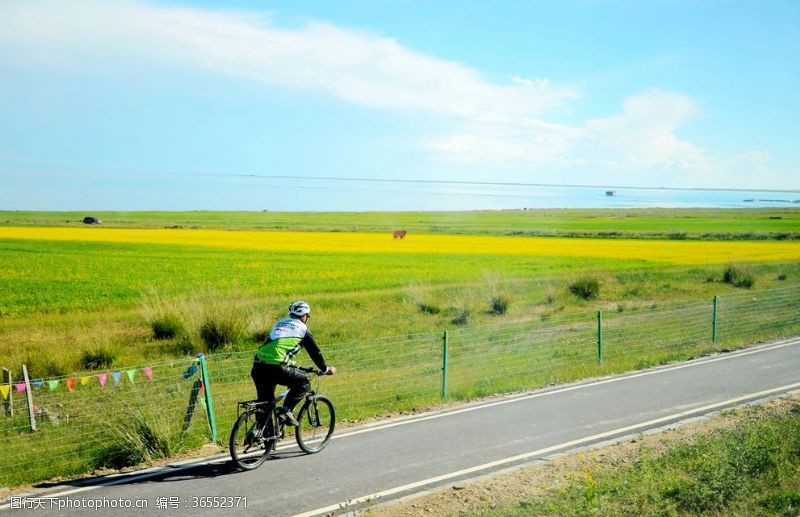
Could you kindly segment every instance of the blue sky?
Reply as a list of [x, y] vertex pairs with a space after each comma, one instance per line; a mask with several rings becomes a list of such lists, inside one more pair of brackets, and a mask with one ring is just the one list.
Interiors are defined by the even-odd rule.
[[513, 1], [229, 2], [77, 0], [0, 1], [0, 209], [117, 209], [368, 210], [465, 209], [525, 206], [536, 188], [501, 183], [800, 189], [800, 132], [795, 119], [800, 111], [800, 4], [794, 1], [615, 1], [611, 0]]

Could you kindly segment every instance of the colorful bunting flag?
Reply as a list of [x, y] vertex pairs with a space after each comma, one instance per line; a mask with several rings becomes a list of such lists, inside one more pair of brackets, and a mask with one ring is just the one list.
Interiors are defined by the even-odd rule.
[[[4, 401], [8, 398], [13, 388], [18, 393], [24, 393], [26, 389], [26, 383], [17, 383], [13, 384], [0, 385], [0, 395]], [[81, 376], [77, 378], [65, 378], [65, 384], [71, 393], [75, 388], [77, 382], [81, 386], [87, 386], [94, 376]], [[50, 391], [56, 390], [61, 382], [57, 379], [53, 380], [36, 379], [30, 382], [31, 387], [37, 389], [41, 388], [46, 385]], [[105, 387], [108, 380], [108, 373], [101, 373], [96, 376], [101, 387]], [[123, 371], [131, 383], [133, 383], [137, 372], [136, 368]], [[141, 369], [147, 378], [152, 380], [154, 375], [152, 367], [145, 367]], [[119, 385], [122, 375], [122, 371], [111, 372], [115, 385]], [[193, 364], [184, 374], [185, 379], [197, 372], [197, 367]], [[201, 384], [200, 392], [202, 393], [203, 389]]]
[[183, 378], [186, 379], [190, 378], [192, 376], [197, 372], [197, 368], [196, 364], [192, 364], [183, 374]]

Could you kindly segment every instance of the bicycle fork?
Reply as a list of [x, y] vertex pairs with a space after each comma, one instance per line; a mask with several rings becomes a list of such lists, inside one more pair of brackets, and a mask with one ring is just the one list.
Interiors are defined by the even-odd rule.
[[322, 425], [320, 421], [316, 398], [313, 393], [307, 398], [309, 402], [307, 414], [309, 424], [312, 428], [316, 428]]

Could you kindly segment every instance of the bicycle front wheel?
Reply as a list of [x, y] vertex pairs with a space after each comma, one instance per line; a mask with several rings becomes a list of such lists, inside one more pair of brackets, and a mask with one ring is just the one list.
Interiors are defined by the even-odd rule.
[[[271, 416], [260, 409], [251, 409], [242, 413], [237, 420], [232, 429], [229, 441], [229, 448], [232, 460], [239, 467], [246, 470], [255, 469], [265, 461], [271, 452], [274, 441], [269, 439], [275, 434], [271, 430]], [[262, 418], [269, 419], [262, 433], [258, 432], [258, 421]]]
[[297, 443], [302, 450], [309, 454], [318, 452], [326, 446], [334, 432], [335, 422], [335, 411], [332, 402], [324, 396], [317, 396], [303, 404], [297, 419], [300, 425], [296, 427], [295, 431]]

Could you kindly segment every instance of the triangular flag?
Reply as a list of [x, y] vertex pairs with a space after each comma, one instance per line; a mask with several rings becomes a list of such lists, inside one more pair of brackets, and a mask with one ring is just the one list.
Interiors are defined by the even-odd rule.
[[193, 375], [197, 372], [197, 368], [196, 364], [192, 364], [183, 374], [183, 378], [186, 379], [190, 378]]
[[80, 378], [80, 382], [81, 386], [86, 386], [91, 378], [91, 376], [83, 376], [81, 377]]
[[107, 374], [105, 373], [98, 375], [98, 379], [101, 386], [103, 388], [107, 380]]
[[114, 381], [115, 385], [119, 385], [121, 374], [121, 372], [120, 371], [116, 371], [112, 374]]
[[75, 379], [73, 378], [67, 378], [66, 381], [66, 383], [69, 391], [72, 392], [75, 386]]
[[200, 404], [203, 409], [203, 410], [207, 410], [206, 405], [205, 399], [204, 398], [200, 398]]
[[31, 382], [32, 386], [37, 389], [42, 387], [44, 385], [44, 381], [42, 380], [36, 380]]
[[6, 385], [0, 385], [0, 395], [4, 400], [8, 398], [10, 390], [10, 386]]
[[17, 383], [19, 384], [15, 384], [16, 391], [20, 393], [25, 391], [26, 387], [27, 386], [23, 383]]
[[148, 379], [152, 379], [153, 377], [153, 372], [151, 367], [146, 367], [142, 369], [144, 373]]
[[51, 391], [56, 389], [59, 384], [59, 380], [51, 380], [47, 382], [48, 386]]
[[134, 381], [135, 373], [136, 375], [136, 370], [134, 369], [129, 369], [131, 370], [126, 370], [127, 377], [128, 377], [131, 383]]

